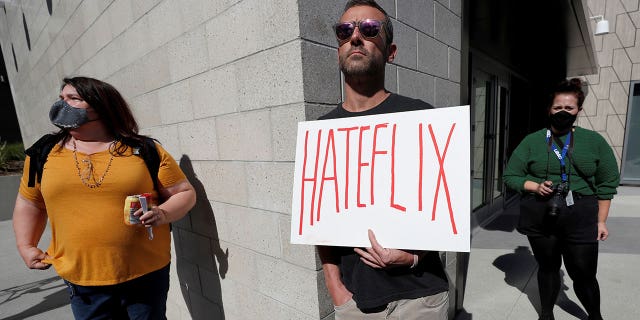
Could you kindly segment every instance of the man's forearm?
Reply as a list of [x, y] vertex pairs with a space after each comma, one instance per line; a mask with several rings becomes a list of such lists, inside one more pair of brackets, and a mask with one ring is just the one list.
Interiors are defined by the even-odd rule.
[[319, 256], [322, 263], [323, 271], [325, 278], [326, 285], [330, 292], [333, 287], [344, 286], [341, 280], [341, 276], [339, 266], [338, 258], [333, 252], [332, 247], [322, 246], [317, 246]]
[[325, 246], [317, 246], [318, 253], [321, 261], [327, 289], [333, 301], [334, 305], [341, 305], [351, 299], [352, 294], [344, 285], [341, 279], [341, 275], [339, 265], [339, 258], [333, 252], [333, 248]]

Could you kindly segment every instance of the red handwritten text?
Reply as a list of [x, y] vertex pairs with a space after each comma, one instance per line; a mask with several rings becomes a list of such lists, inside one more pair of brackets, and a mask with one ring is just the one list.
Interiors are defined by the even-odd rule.
[[[396, 144], [398, 124], [380, 123], [372, 126], [368, 125], [326, 129], [326, 139], [321, 128], [314, 132], [306, 131], [304, 138], [302, 170], [300, 180], [300, 204], [298, 234], [302, 236], [305, 216], [309, 216], [307, 222], [310, 226], [319, 221], [326, 185], [333, 189], [332, 193], [336, 214], [341, 212], [340, 194], [343, 189], [344, 200], [342, 207], [347, 211], [350, 205], [349, 194], [352, 190], [350, 184], [350, 153], [357, 152], [356, 174], [357, 178], [355, 189], [355, 208], [363, 208], [376, 205], [376, 190], [380, 187], [376, 182], [377, 163], [381, 158], [388, 162], [385, 168], [389, 168], [387, 174], [390, 184], [381, 184], [390, 188], [388, 206], [398, 212], [406, 213], [408, 207], [397, 202], [396, 168], [398, 164]], [[435, 222], [438, 197], [441, 186], [444, 190], [453, 234], [458, 234], [444, 165], [448, 149], [450, 145], [456, 124], [452, 123], [442, 153], [431, 123], [427, 126], [439, 168], [437, 175], [431, 220]], [[423, 126], [421, 122], [417, 127], [418, 141], [417, 211], [423, 212], [423, 202], [425, 142]], [[344, 154], [339, 154], [336, 149], [336, 141], [343, 140], [345, 147]], [[361, 191], [368, 181], [369, 191], [368, 204], [363, 198]], [[354, 136], [357, 131], [357, 150], [351, 150]], [[314, 146], [310, 139], [310, 134], [317, 136]], [[416, 132], [415, 129], [403, 127], [404, 132]], [[380, 136], [384, 136], [386, 143], [380, 143]], [[311, 199], [304, 198], [306, 193], [310, 193]], [[342, 171], [336, 169], [343, 166], [346, 170]]]

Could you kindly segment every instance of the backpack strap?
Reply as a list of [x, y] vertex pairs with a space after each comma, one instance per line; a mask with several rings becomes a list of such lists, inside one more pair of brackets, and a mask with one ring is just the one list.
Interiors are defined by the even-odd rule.
[[[158, 176], [160, 164], [160, 159], [154, 139], [148, 137], [144, 137], [143, 144], [140, 150], [140, 155], [143, 159], [146, 165], [151, 177], [153, 182], [154, 188], [157, 192], [159, 201], [161, 200], [161, 196], [159, 191], [159, 187]], [[169, 231], [172, 232], [172, 223], [169, 223]]]
[[143, 144], [140, 149], [140, 155], [143, 159], [148, 169], [153, 182], [154, 188], [157, 191], [159, 191], [159, 187], [158, 176], [160, 164], [160, 157], [157, 150], [154, 139], [148, 137], [144, 137]]
[[[41, 183], [44, 164], [47, 160], [49, 154], [60, 138], [53, 134], [47, 134], [42, 137], [29, 148], [24, 153], [30, 157], [28, 187], [35, 187], [36, 182]], [[154, 139], [145, 137], [143, 143], [140, 147], [140, 155], [143, 159], [152, 179], [155, 190], [159, 190], [158, 176], [160, 164], [160, 157], [157, 151]]]
[[36, 181], [39, 183], [41, 182], [44, 164], [47, 160], [49, 153], [58, 141], [58, 137], [53, 134], [46, 134], [37, 141], [29, 148], [24, 153], [30, 157], [29, 175], [28, 182], [28, 187], [35, 187]]

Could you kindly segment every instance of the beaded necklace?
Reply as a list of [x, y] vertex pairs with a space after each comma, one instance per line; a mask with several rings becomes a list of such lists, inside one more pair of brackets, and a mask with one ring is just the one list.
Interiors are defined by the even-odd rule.
[[77, 156], [77, 147], [75, 139], [73, 141], [73, 155], [78, 174], [81, 180], [84, 185], [90, 188], [97, 188], [101, 185], [111, 166], [114, 156], [112, 153], [106, 168], [104, 172], [101, 177], [97, 181], [94, 172], [94, 167], [89, 155], [81, 161], [86, 168], [82, 171]]

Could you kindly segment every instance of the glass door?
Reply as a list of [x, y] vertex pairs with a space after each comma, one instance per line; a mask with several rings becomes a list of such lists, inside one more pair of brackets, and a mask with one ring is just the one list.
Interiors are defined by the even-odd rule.
[[486, 164], [485, 157], [486, 144], [487, 142], [485, 138], [486, 134], [487, 110], [491, 105], [493, 100], [492, 81], [490, 75], [480, 70], [474, 70], [472, 82], [472, 108], [473, 120], [472, 127], [473, 145], [472, 150], [473, 156], [472, 173], [472, 207], [474, 210], [484, 204], [486, 186], [485, 175], [485, 168]]
[[495, 139], [492, 140], [495, 145], [494, 154], [493, 187], [492, 199], [495, 199], [503, 195], [503, 190], [504, 188], [502, 178], [503, 172], [506, 165], [505, 155], [506, 151], [506, 138], [508, 129], [506, 125], [506, 119], [508, 119], [508, 115], [510, 99], [510, 91], [505, 85], [499, 85], [498, 90], [498, 98], [494, 124], [495, 124]]
[[633, 81], [631, 84], [631, 89], [627, 114], [627, 121], [625, 129], [625, 136], [622, 159], [621, 178], [621, 183], [625, 184], [640, 185], [640, 81]]
[[510, 99], [510, 92], [508, 82], [503, 78], [478, 68], [474, 68], [472, 74], [472, 130], [473, 146], [472, 150], [473, 156], [472, 179], [472, 206], [474, 210], [487, 205], [493, 204], [494, 200], [500, 198], [503, 194], [502, 174], [505, 163], [507, 128], [506, 121], [508, 114]]

